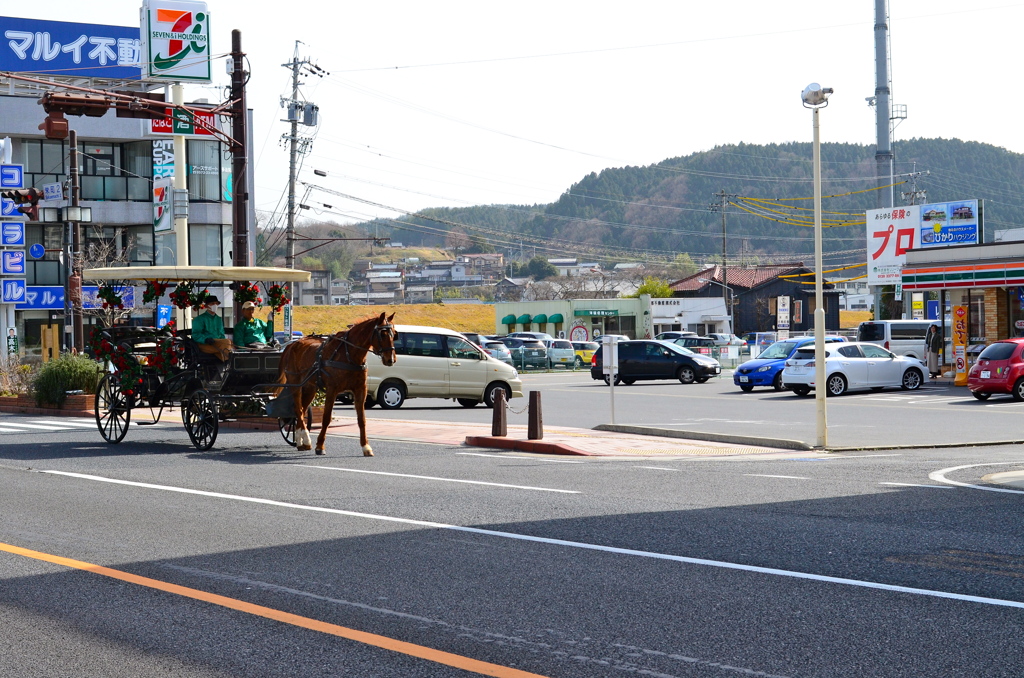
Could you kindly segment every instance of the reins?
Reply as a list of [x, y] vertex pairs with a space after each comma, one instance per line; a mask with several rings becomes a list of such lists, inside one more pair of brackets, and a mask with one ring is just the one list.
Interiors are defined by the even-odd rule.
[[[383, 357], [384, 350], [380, 348], [380, 337], [385, 332], [394, 332], [394, 326], [390, 322], [374, 326], [370, 345], [364, 347], [349, 341], [347, 337], [348, 331], [338, 333], [334, 335], [313, 335], [309, 338], [315, 338], [321, 340], [315, 358], [304, 379], [303, 384], [316, 373], [318, 386], [322, 386], [326, 368], [365, 372], [367, 368], [364, 354], [362, 361], [357, 363], [351, 356], [350, 347], [367, 353], [371, 352], [379, 357]], [[324, 349], [332, 339], [336, 339], [339, 343], [329, 358], [325, 360], [323, 356]], [[302, 371], [293, 371], [285, 369], [286, 374], [301, 375]], [[337, 359], [344, 348], [344, 360]], [[396, 351], [392, 345], [391, 352]]]

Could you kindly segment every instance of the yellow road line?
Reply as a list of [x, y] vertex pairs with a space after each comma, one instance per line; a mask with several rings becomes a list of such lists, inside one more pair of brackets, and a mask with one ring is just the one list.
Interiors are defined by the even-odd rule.
[[235, 599], [128, 573], [98, 565], [0, 543], [0, 550], [26, 557], [84, 571], [151, 588], [315, 631], [332, 635], [486, 676], [501, 678], [546, 678], [541, 675], [493, 664], [438, 650], [301, 616]]

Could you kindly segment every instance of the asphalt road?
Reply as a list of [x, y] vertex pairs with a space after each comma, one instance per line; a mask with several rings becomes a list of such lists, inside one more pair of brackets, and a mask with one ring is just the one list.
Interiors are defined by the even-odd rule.
[[225, 430], [209, 453], [192, 450], [180, 424], [132, 429], [122, 445], [104, 445], [96, 432], [64, 420], [0, 414], [0, 440], [0, 676], [515, 676], [514, 670], [549, 676], [1017, 676], [1024, 656], [1024, 546], [1020, 539], [1023, 495], [985, 483], [987, 473], [1024, 469], [1024, 454], [1017, 446], [808, 456], [780, 462], [753, 458], [669, 460], [555, 459], [453, 447], [375, 442], [376, 457], [298, 454], [273, 435]]
[[[889, 389], [879, 392], [854, 392], [827, 400], [828, 442], [834, 446], [940, 445], [1024, 440], [1024, 405], [1004, 396], [994, 396], [987, 402], [976, 401], [965, 388], [927, 385], [916, 391]], [[814, 395], [801, 398], [787, 391], [776, 392], [770, 388], [759, 388], [747, 394], [733, 385], [731, 374], [702, 384], [683, 385], [673, 379], [615, 386], [615, 423], [685, 430], [797, 440], [813, 444], [817, 441]], [[611, 421], [611, 388], [590, 378], [589, 372], [528, 373], [522, 376], [525, 391], [541, 391], [545, 424], [591, 428]], [[453, 401], [438, 399], [409, 399], [400, 410], [386, 411], [370, 409], [370, 417], [490, 422], [490, 411], [480, 406], [466, 410]], [[512, 400], [512, 409], [523, 413], [510, 415], [509, 423], [527, 424], [526, 398]]]

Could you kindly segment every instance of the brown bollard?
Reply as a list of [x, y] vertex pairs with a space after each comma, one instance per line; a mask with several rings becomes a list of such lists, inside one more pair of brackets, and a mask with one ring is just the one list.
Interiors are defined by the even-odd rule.
[[528, 433], [528, 440], [539, 440], [543, 439], [543, 423], [541, 407], [541, 392], [537, 391], [529, 391]]
[[506, 394], [504, 388], [496, 388], [494, 395], [494, 400], [492, 416], [492, 422], [491, 437], [503, 437], [507, 436], [507, 421]]

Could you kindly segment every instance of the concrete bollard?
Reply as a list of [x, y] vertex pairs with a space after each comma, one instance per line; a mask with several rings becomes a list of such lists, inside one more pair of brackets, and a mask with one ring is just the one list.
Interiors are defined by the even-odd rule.
[[530, 391], [529, 396], [528, 429], [528, 440], [539, 440], [543, 439], [543, 423], [541, 405], [541, 392], [537, 391]]
[[507, 421], [506, 394], [504, 388], [499, 388], [495, 390], [492, 417], [491, 437], [503, 437], [507, 436]]

